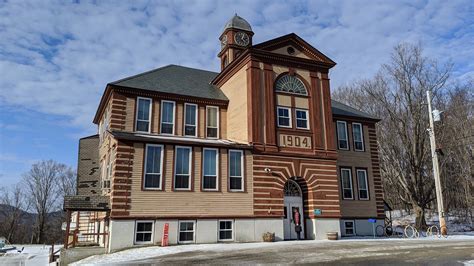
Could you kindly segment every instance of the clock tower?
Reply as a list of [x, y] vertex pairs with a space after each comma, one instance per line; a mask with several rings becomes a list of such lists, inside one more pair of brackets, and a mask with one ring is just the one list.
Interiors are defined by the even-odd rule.
[[241, 54], [246, 49], [252, 45], [252, 37], [254, 34], [249, 23], [244, 19], [236, 14], [225, 24], [223, 32], [219, 38], [221, 45], [221, 50], [218, 56], [221, 60], [221, 70], [222, 70]]

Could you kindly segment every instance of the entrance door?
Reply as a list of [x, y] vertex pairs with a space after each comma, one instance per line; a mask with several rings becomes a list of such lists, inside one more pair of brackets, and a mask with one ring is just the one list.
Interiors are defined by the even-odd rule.
[[296, 225], [295, 216], [296, 211], [299, 215], [300, 224], [301, 226], [300, 239], [304, 239], [304, 225], [303, 202], [302, 197], [301, 190], [299, 186], [296, 182], [292, 180], [288, 180], [285, 185], [284, 198], [284, 236], [285, 240], [293, 240], [297, 239], [297, 234], [295, 229]]

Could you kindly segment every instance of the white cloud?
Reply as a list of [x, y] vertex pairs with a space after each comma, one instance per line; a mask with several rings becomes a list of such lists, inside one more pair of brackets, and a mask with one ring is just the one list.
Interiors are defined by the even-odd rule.
[[421, 42], [425, 47], [426, 54], [444, 61], [449, 59], [456, 64], [454, 75], [464, 78], [472, 77], [474, 70], [474, 5], [472, 1], [439, 1], [262, 1], [172, 1], [133, 2], [117, 1], [75, 4], [14, 1], [0, 4], [0, 74], [0, 104], [21, 106], [48, 114], [62, 115], [71, 120], [71, 124], [86, 129], [92, 127], [91, 121], [106, 83], [131, 75], [171, 63], [213, 70], [218, 70], [217, 54], [219, 49], [218, 37], [226, 21], [236, 12], [251, 23], [255, 32], [255, 44], [293, 31], [335, 60], [338, 64], [332, 72], [332, 87], [372, 75], [388, 58], [393, 46], [402, 41]]

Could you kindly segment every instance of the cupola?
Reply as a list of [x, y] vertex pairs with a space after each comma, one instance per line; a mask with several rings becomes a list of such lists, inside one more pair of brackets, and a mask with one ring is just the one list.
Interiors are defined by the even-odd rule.
[[221, 52], [217, 55], [221, 60], [221, 70], [222, 70], [235, 59], [241, 55], [243, 51], [252, 45], [252, 37], [254, 34], [250, 25], [245, 19], [235, 14], [225, 25], [222, 33], [219, 39], [221, 43]]

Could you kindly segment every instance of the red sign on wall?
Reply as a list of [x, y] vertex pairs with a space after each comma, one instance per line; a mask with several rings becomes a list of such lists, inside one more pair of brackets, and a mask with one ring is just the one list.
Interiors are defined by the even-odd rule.
[[164, 225], [162, 238], [161, 245], [163, 247], [168, 246], [169, 229], [169, 223], [165, 223]]

